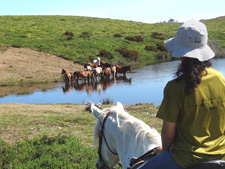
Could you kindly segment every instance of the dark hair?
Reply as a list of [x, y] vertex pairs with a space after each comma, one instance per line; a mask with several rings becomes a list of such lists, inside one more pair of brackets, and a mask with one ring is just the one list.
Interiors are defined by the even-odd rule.
[[195, 58], [191, 58], [183, 57], [182, 60], [181, 64], [180, 64], [178, 69], [176, 73], [175, 74], [177, 77], [177, 81], [179, 81], [183, 78], [186, 84], [185, 89], [186, 94], [188, 94], [188, 95], [195, 91], [196, 87], [200, 84], [202, 75], [203, 70], [204, 71], [207, 73], [208, 72], [204, 69], [211, 66], [211, 62], [210, 61], [206, 61], [202, 62]]

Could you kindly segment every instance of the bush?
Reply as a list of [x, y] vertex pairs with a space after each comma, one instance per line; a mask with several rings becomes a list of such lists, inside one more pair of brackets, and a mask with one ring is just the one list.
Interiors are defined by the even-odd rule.
[[156, 59], [161, 59], [165, 60], [169, 59], [169, 57], [168, 53], [162, 52], [158, 53], [157, 52]]
[[117, 33], [112, 36], [116, 37], [121, 37], [123, 36], [119, 33]]
[[162, 34], [163, 33], [154, 32], [153, 31], [151, 36], [154, 37], [161, 36]]
[[165, 51], [167, 51], [167, 49], [166, 49], [164, 44], [162, 42], [161, 44], [157, 44], [157, 49], [162, 52]]
[[32, 139], [26, 139], [22, 141], [17, 142], [15, 146], [11, 147], [0, 141], [0, 168], [87, 168], [94, 169], [95, 167], [93, 164], [97, 158], [97, 154], [93, 148], [87, 147], [83, 145], [79, 139], [71, 136], [63, 136], [59, 135], [59, 136], [52, 137], [46, 136], [36, 137]]
[[117, 48], [115, 51], [119, 52], [124, 58], [126, 58], [136, 61], [140, 59], [138, 52], [134, 50], [129, 50], [125, 48]]
[[21, 48], [21, 45], [17, 44], [12, 44], [12, 47], [17, 48]]
[[64, 35], [69, 36], [73, 36], [73, 32], [68, 32], [68, 31], [64, 33]]
[[161, 33], [156, 32], [152, 32], [152, 33], [151, 37], [157, 39], [163, 40], [164, 38], [160, 36], [164, 35]]
[[101, 50], [99, 54], [102, 58], [103, 57], [110, 59], [113, 59], [114, 57], [111, 53], [104, 49], [105, 50]]
[[90, 36], [91, 36], [89, 32], [84, 32], [78, 37], [81, 38], [90, 38]]
[[0, 168], [3, 168], [4, 165], [9, 165], [11, 163], [11, 159], [14, 158], [15, 158], [15, 156], [12, 152], [12, 149], [10, 145], [2, 140], [1, 139], [0, 137]]
[[89, 61], [93, 62], [92, 61], [96, 58], [95, 57], [91, 55], [90, 57], [89, 55]]
[[145, 50], [156, 52], [159, 50], [154, 46], [148, 45], [147, 45], [145, 46]]
[[68, 32], [68, 31], [63, 34], [67, 37], [66, 40], [72, 40], [73, 38], [73, 32]]
[[124, 38], [130, 41], [141, 42], [145, 41], [144, 40], [144, 38], [140, 35], [137, 36], [129, 37]]

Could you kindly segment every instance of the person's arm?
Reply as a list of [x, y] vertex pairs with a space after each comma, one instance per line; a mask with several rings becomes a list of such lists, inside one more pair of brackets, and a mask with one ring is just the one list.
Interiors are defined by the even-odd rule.
[[162, 132], [161, 131], [162, 143], [162, 147], [163, 147], [162, 151], [165, 151], [170, 149], [173, 143], [174, 137], [175, 139], [176, 129], [176, 123], [166, 122], [168, 121], [163, 121]]
[[176, 129], [176, 123], [166, 122], [168, 121], [163, 121], [162, 131], [161, 132], [162, 142], [162, 146], [156, 147], [158, 148], [154, 151], [157, 155], [161, 153], [170, 149], [173, 143], [174, 137], [175, 139]]

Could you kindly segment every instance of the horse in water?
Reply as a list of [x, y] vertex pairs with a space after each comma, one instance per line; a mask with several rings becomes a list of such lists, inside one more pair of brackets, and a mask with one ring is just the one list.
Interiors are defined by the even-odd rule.
[[65, 81], [67, 84], [68, 82], [73, 80], [73, 75], [65, 69], [62, 69], [61, 75], [64, 75]]
[[78, 81], [79, 78], [83, 78], [88, 80], [89, 82], [89, 79], [93, 80], [93, 76], [95, 72], [96, 71], [89, 70], [91, 71], [78, 71], [74, 72], [74, 76], [73, 74], [75, 80]]
[[119, 73], [123, 73], [124, 77], [125, 76], [127, 71], [130, 71], [131, 73], [131, 66], [123, 66], [115, 65], [116, 69], [116, 74]]
[[91, 110], [93, 114], [97, 119], [94, 129], [94, 143], [99, 147], [98, 151], [99, 157], [96, 165], [98, 169], [103, 168], [113, 168], [120, 161], [123, 169], [126, 169], [130, 167], [130, 161], [132, 157], [138, 157], [151, 150], [161, 145], [161, 137], [159, 133], [154, 129], [150, 127], [142, 121], [132, 116], [125, 111], [121, 103], [117, 102], [116, 106], [112, 106], [112, 107], [101, 110], [92, 103], [91, 106]]

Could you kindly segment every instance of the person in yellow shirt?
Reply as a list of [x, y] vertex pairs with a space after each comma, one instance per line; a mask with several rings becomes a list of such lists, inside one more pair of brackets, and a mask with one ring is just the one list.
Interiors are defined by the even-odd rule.
[[201, 22], [194, 20], [188, 20], [179, 26], [176, 36], [164, 42], [166, 49], [171, 53], [173, 57], [179, 57], [181, 62], [176, 73], [176, 78], [168, 82], [164, 90], [164, 97], [158, 112], [157, 117], [163, 120], [162, 133], [161, 131], [162, 141], [162, 147], [158, 147], [154, 152], [158, 155], [139, 167], [139, 169], [145, 169], [149, 168], [154, 169], [177, 169], [190, 168], [200, 163], [213, 160], [225, 160], [225, 77], [219, 72], [210, 67], [211, 65], [210, 59], [211, 59], [216, 55], [207, 44], [208, 40], [208, 34], [206, 26]]

